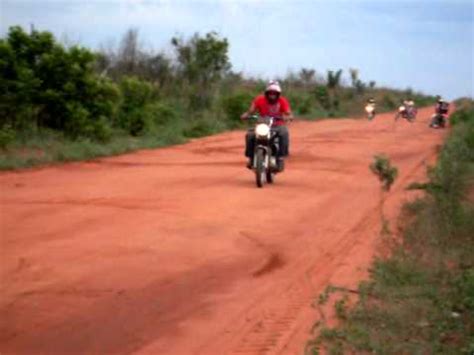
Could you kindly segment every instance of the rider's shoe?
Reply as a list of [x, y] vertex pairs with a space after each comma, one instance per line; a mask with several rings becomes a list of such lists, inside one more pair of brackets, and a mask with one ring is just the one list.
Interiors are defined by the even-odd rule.
[[253, 165], [253, 160], [251, 159], [250, 158], [247, 162], [246, 166], [248, 169], [252, 169]]
[[280, 172], [284, 171], [284, 159], [280, 157], [280, 158], [277, 159], [277, 166], [278, 172]]

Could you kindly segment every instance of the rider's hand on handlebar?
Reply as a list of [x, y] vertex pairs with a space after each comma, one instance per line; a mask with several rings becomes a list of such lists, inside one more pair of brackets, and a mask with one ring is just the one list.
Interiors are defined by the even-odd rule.
[[243, 114], [242, 114], [240, 118], [242, 120], [247, 120], [249, 117], [249, 113], [247, 112]]

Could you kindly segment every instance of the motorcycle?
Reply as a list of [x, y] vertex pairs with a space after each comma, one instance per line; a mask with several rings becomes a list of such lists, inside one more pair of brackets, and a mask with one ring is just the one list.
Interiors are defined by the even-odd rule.
[[366, 104], [365, 110], [367, 114], [369, 122], [375, 118], [376, 111], [375, 113], [375, 106], [373, 105], [368, 104], [367, 106]]
[[415, 107], [402, 105], [403, 106], [400, 106], [397, 113], [395, 117], [395, 121], [396, 121], [401, 117], [405, 119], [410, 122], [414, 122], [416, 118], [417, 113], [417, 109]]
[[252, 170], [254, 170], [256, 178], [256, 183], [257, 187], [261, 188], [265, 182], [272, 184], [274, 181], [275, 175], [281, 171], [281, 169], [278, 165], [277, 155], [279, 150], [279, 138], [276, 131], [272, 129], [276, 120], [281, 119], [274, 117], [257, 117], [253, 116], [252, 118], [257, 119], [257, 123], [255, 127], [255, 144]]
[[438, 113], [434, 115], [433, 116], [433, 117], [429, 127], [437, 129], [438, 128], [445, 128], [447, 120], [447, 116], [446, 114]]

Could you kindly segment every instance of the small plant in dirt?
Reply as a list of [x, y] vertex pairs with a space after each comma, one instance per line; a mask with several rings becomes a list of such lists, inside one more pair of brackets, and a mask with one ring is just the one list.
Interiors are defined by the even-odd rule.
[[344, 295], [344, 297], [336, 301], [334, 305], [335, 310], [337, 318], [342, 320], [346, 319], [347, 315], [347, 305], [348, 299], [347, 295]]
[[373, 162], [370, 166], [371, 171], [378, 177], [381, 183], [383, 190], [388, 191], [391, 187], [395, 180], [398, 174], [398, 169], [392, 165], [388, 157], [384, 155], [376, 155]]

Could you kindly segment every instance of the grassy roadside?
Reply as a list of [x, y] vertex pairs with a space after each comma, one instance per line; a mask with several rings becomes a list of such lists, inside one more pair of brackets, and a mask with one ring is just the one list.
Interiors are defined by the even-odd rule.
[[12, 170], [67, 162], [89, 160], [94, 158], [117, 155], [142, 149], [147, 149], [163, 147], [184, 143], [192, 138], [207, 136], [234, 128], [216, 120], [198, 120], [185, 124], [183, 120], [176, 120], [176, 122], [160, 127], [156, 127], [145, 134], [134, 137], [118, 130], [113, 133], [113, 137], [106, 142], [99, 142], [92, 139], [82, 138], [74, 140], [69, 139], [59, 132], [45, 129], [27, 134], [17, 135], [12, 143], [6, 149], [0, 150], [0, 170]]
[[361, 283], [357, 291], [359, 298], [353, 307], [347, 308], [348, 291], [331, 285], [320, 298], [320, 303], [325, 303], [332, 295], [338, 299], [335, 303], [335, 313], [341, 323], [335, 327], [319, 326], [315, 335], [308, 343], [307, 354], [318, 354], [322, 351], [332, 354], [366, 353], [389, 354], [474, 354], [474, 106], [472, 102], [457, 103], [458, 110], [452, 117], [453, 131], [443, 148], [436, 166], [429, 171], [430, 182], [416, 185], [426, 190], [426, 196], [405, 206], [402, 215], [403, 221], [409, 221], [404, 227], [403, 235], [391, 247], [391, 257], [375, 260], [370, 271], [370, 279]]

